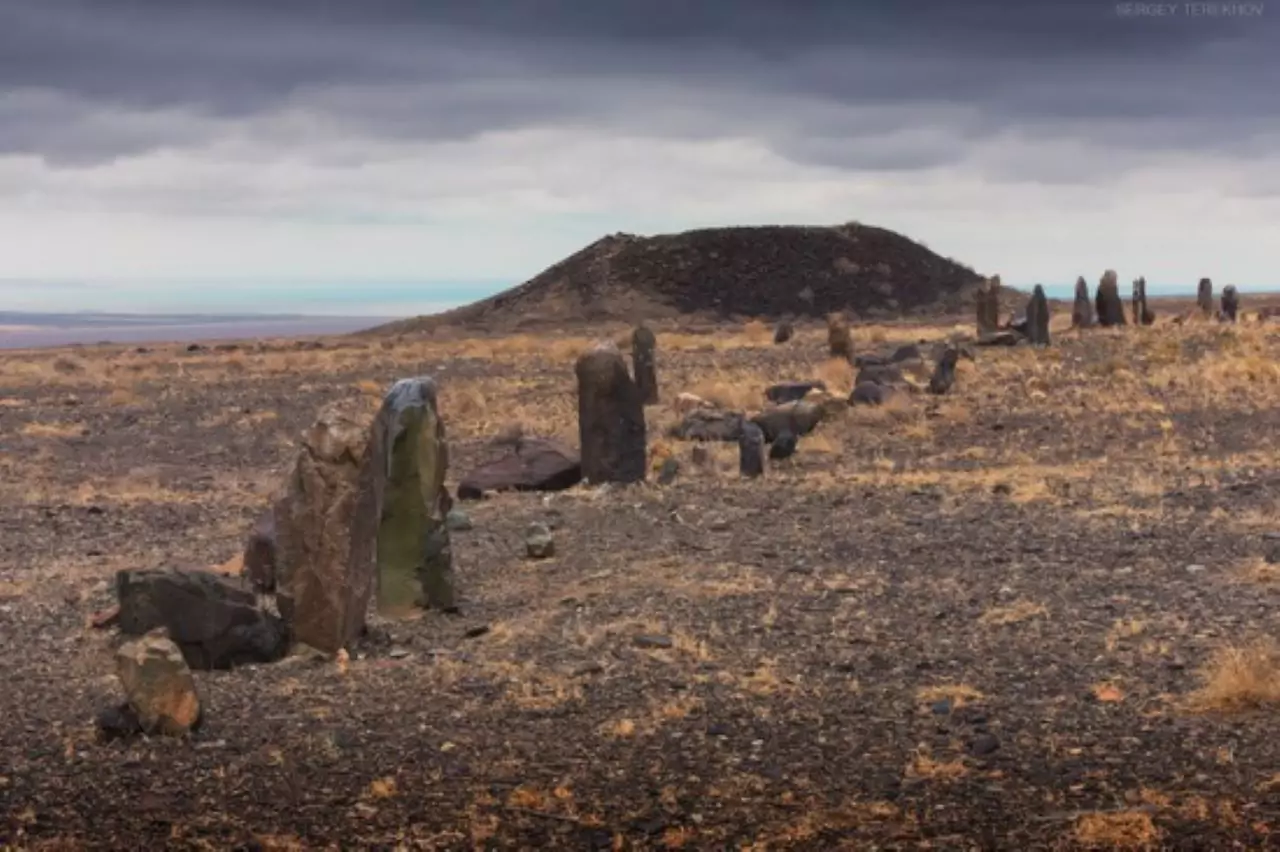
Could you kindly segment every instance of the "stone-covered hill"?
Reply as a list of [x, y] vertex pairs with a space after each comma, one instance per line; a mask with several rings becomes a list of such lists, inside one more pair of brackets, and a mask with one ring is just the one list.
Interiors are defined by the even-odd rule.
[[523, 284], [478, 302], [437, 315], [401, 321], [375, 330], [399, 333], [450, 325], [503, 328], [620, 320], [627, 321], [696, 315], [712, 318], [798, 316], [819, 317], [838, 310], [866, 319], [968, 311], [979, 276], [975, 271], [942, 257], [906, 237], [886, 229], [851, 223], [838, 226], [768, 226], [712, 228], [648, 237], [620, 233], [599, 239]]

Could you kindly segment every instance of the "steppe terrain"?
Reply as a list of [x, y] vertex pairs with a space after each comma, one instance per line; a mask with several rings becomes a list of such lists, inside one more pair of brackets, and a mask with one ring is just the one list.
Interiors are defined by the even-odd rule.
[[[91, 627], [92, 614], [112, 604], [110, 581], [118, 568], [235, 566], [246, 532], [291, 463], [298, 434], [328, 400], [364, 397], [372, 410], [396, 377], [435, 375], [452, 448], [450, 485], [489, 452], [489, 440], [511, 422], [577, 444], [573, 357], [611, 327], [567, 335], [365, 337], [191, 352], [177, 344], [142, 352], [123, 346], [0, 353], [0, 840], [18, 848], [863, 849], [1275, 848], [1280, 842], [1280, 660], [1275, 643], [1280, 600], [1280, 325], [1196, 323], [1067, 333], [1070, 305], [1055, 309], [1053, 347], [978, 349], [947, 397], [909, 394], [882, 408], [850, 408], [755, 482], [738, 478], [735, 446], [715, 446], [707, 468], [690, 463], [690, 446], [664, 438], [679, 391], [750, 409], [773, 380], [819, 378], [847, 393], [853, 369], [826, 357], [825, 331], [814, 321], [781, 347], [764, 324], [657, 325], [662, 403], [648, 410], [653, 466], [674, 455], [682, 466], [674, 484], [501, 496], [465, 507], [475, 526], [453, 535], [463, 612], [373, 626], [348, 662], [297, 656], [277, 664], [197, 675], [208, 718], [192, 739], [102, 744], [94, 740], [94, 712], [117, 699], [110, 631]], [[855, 326], [856, 347], [866, 353], [973, 328], [968, 315], [949, 323]], [[527, 561], [524, 530], [535, 519], [555, 527], [556, 558]]]

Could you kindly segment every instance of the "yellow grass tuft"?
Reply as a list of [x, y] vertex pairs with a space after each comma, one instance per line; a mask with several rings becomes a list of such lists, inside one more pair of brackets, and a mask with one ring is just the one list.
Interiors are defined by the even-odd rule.
[[1047, 609], [1041, 604], [1025, 600], [1020, 600], [1010, 605], [1001, 607], [994, 607], [983, 613], [979, 620], [982, 624], [990, 626], [1005, 626], [1020, 623], [1041, 616], [1047, 616]]
[[1241, 567], [1239, 571], [1241, 578], [1249, 582], [1264, 584], [1280, 583], [1280, 564], [1272, 563], [1261, 557], [1256, 557], [1245, 562]]
[[917, 691], [917, 700], [924, 704], [931, 704], [945, 700], [950, 701], [954, 708], [964, 707], [969, 702], [982, 700], [985, 696], [982, 692], [966, 684], [943, 684], [922, 688]]
[[822, 381], [833, 394], [847, 395], [852, 389], [856, 377], [854, 367], [849, 361], [839, 358], [829, 358], [813, 370], [813, 378]]
[[1270, 639], [1261, 639], [1242, 646], [1226, 646], [1216, 651], [1199, 673], [1202, 685], [1188, 697], [1188, 705], [1193, 711], [1227, 713], [1253, 710], [1280, 704], [1280, 650]]
[[74, 424], [37, 423], [26, 424], [20, 431], [22, 435], [35, 438], [50, 438], [55, 439], [76, 437], [81, 435], [84, 427]]
[[1099, 812], [1083, 814], [1077, 818], [1073, 833], [1076, 842], [1087, 848], [1096, 849], [1141, 849], [1154, 848], [1162, 837], [1149, 814], [1144, 811], [1124, 811], [1108, 813]]

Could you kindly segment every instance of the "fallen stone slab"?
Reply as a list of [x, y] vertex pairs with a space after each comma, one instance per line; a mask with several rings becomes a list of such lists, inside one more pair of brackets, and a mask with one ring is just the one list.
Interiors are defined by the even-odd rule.
[[580, 458], [577, 452], [553, 440], [535, 437], [521, 437], [511, 448], [509, 453], [474, 470], [464, 477], [457, 488], [457, 495], [460, 500], [479, 500], [487, 493], [509, 491], [561, 491], [577, 485], [583, 479]]

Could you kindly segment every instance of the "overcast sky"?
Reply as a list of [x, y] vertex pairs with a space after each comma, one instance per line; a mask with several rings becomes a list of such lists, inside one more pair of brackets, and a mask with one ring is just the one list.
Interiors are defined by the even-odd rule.
[[0, 0], [0, 280], [0, 300], [26, 307], [94, 307], [252, 302], [252, 291], [209, 282], [263, 282], [276, 292], [350, 282], [519, 282], [606, 232], [654, 233], [707, 225], [860, 221], [890, 227], [1012, 284], [1094, 282], [1105, 268], [1191, 289], [1201, 275], [1247, 287], [1280, 285], [1280, 2], [1137, 4], [1081, 0], [642, 0]]

